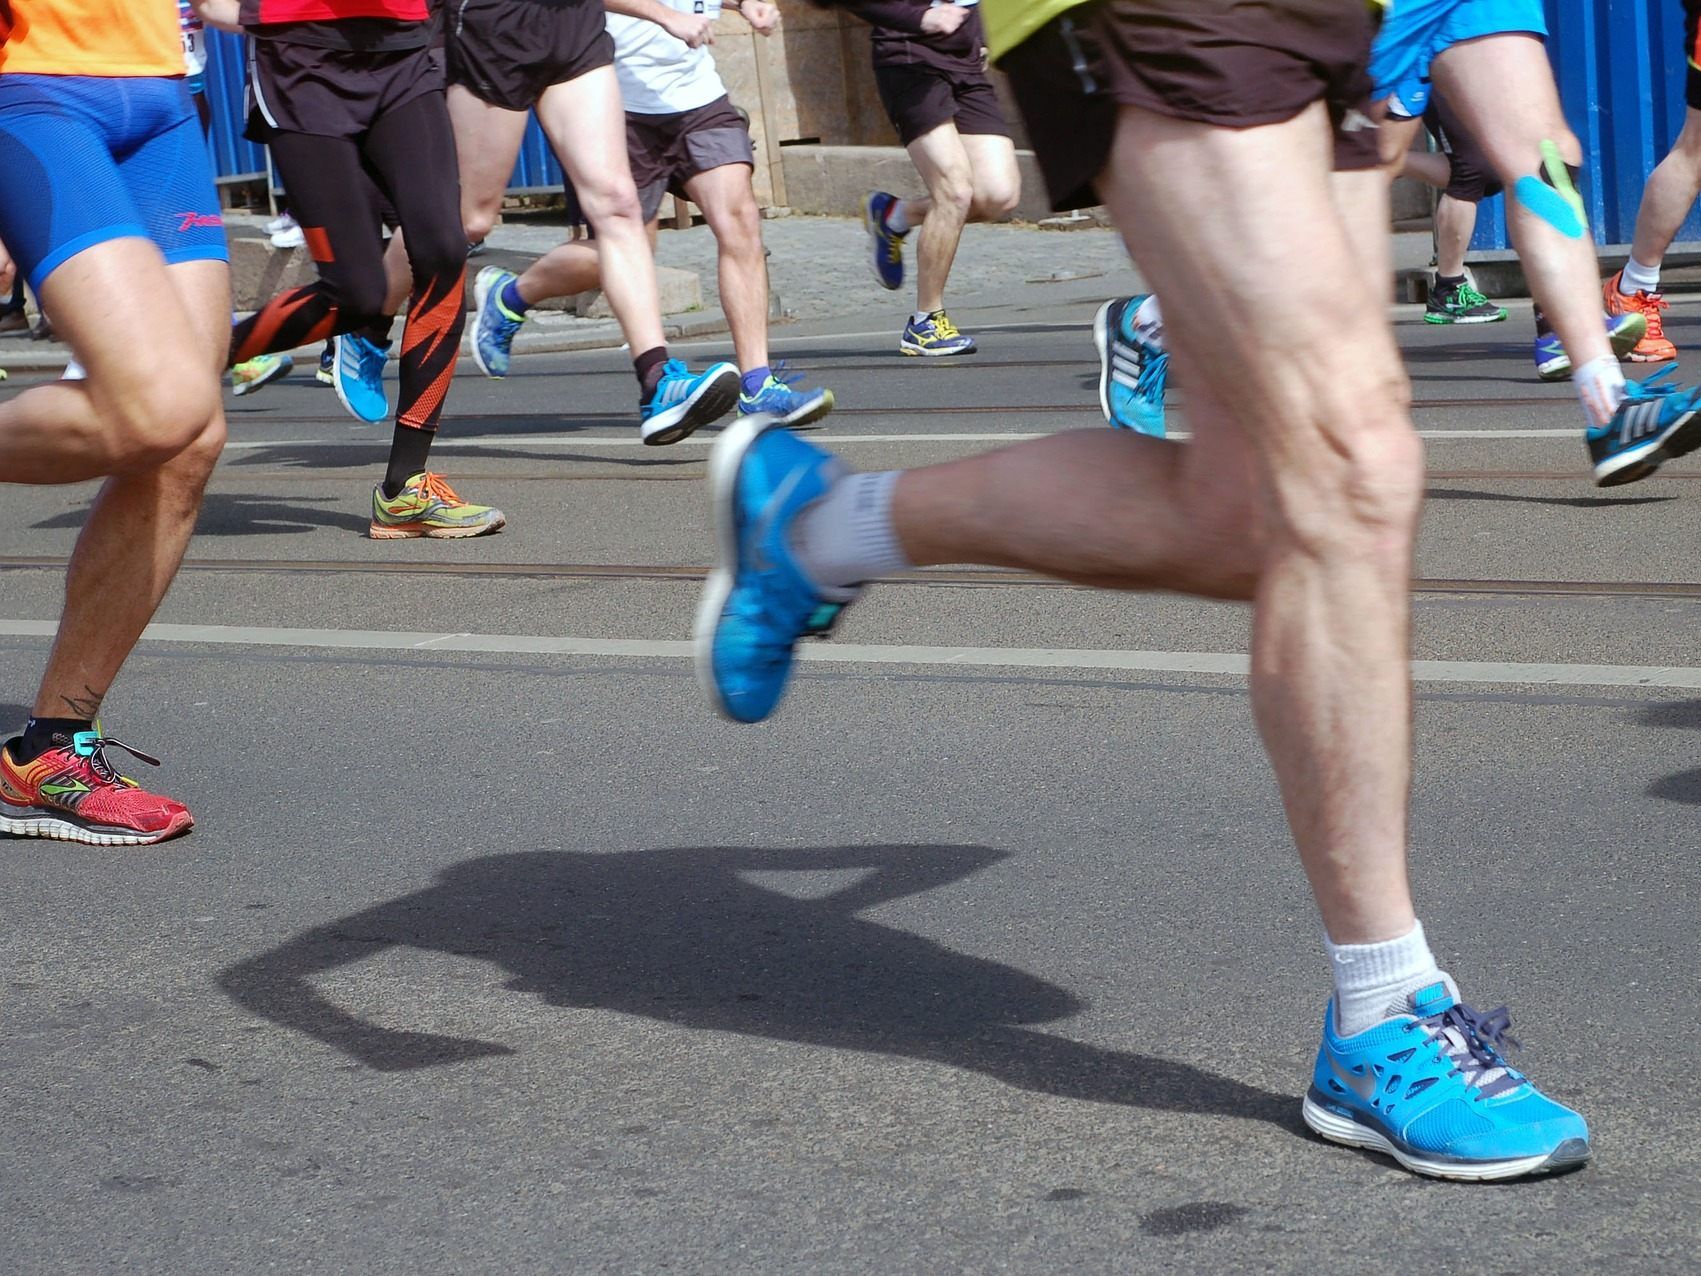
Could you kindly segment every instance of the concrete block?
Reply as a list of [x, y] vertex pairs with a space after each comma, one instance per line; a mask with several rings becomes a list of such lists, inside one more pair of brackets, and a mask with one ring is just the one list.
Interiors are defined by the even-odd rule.
[[309, 284], [316, 278], [316, 269], [308, 253], [303, 249], [280, 251], [272, 248], [268, 239], [255, 232], [245, 234], [243, 229], [236, 229], [229, 235], [233, 308], [239, 311], [254, 311], [280, 292]]
[[[899, 146], [810, 146], [783, 147], [788, 205], [797, 212], [846, 216], [860, 215], [863, 199], [870, 190], [883, 189], [905, 197], [921, 196], [926, 191], [907, 152]], [[1037, 161], [1032, 151], [1016, 152], [1022, 183], [1022, 197], [1013, 219], [1036, 222], [1052, 216]]]
[[[656, 270], [662, 315], [674, 315], [702, 309], [703, 298], [700, 280], [695, 272], [658, 266]], [[582, 318], [610, 318], [614, 315], [605, 296], [598, 290], [574, 299], [573, 311]]]

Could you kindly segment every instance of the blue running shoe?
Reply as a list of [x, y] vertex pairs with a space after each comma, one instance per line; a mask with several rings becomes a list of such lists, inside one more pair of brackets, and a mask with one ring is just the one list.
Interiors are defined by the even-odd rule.
[[1607, 424], [1586, 431], [1585, 437], [1593, 465], [1594, 484], [1604, 487], [1628, 484], [1651, 475], [1666, 461], [1686, 454], [1701, 446], [1701, 387], [1685, 389], [1669, 384], [1654, 384], [1674, 369], [1670, 366], [1640, 382], [1626, 382], [1626, 398]]
[[887, 214], [898, 198], [888, 193], [876, 191], [867, 196], [864, 203], [864, 217], [865, 227], [872, 241], [872, 270], [877, 281], [887, 290], [896, 290], [902, 286], [904, 279], [903, 244], [904, 236], [889, 229], [886, 222]]
[[1142, 337], [1135, 329], [1135, 315], [1149, 294], [1106, 302], [1095, 315], [1094, 338], [1101, 362], [1099, 389], [1101, 409], [1112, 428], [1128, 429], [1159, 438], [1165, 437], [1165, 401], [1168, 354], [1156, 341]]
[[369, 423], [382, 422], [389, 416], [390, 407], [383, 380], [384, 367], [388, 357], [388, 350], [357, 334], [350, 333], [333, 336], [333, 386], [344, 407], [355, 417]]
[[1312, 1130], [1330, 1141], [1386, 1153], [1412, 1173], [1459, 1180], [1498, 1180], [1570, 1170], [1585, 1164], [1591, 1153], [1587, 1124], [1579, 1114], [1545, 1097], [1503, 1058], [1510, 1019], [1504, 1007], [1485, 1015], [1458, 1001], [1446, 982], [1420, 989], [1406, 1010], [1353, 1037], [1342, 1039], [1335, 1034], [1333, 1001], [1327, 1011], [1314, 1076], [1303, 1105], [1303, 1119]]
[[734, 722], [760, 722], [774, 711], [786, 688], [798, 639], [827, 632], [858, 590], [822, 590], [809, 579], [793, 557], [789, 531], [799, 512], [826, 494], [846, 469], [838, 459], [784, 429], [770, 417], [741, 417], [718, 438], [709, 458], [709, 477], [716, 529], [718, 561], [708, 577], [694, 627], [698, 678], [715, 709]]
[[828, 389], [793, 389], [802, 377], [781, 375], [785, 365], [782, 361], [774, 364], [767, 379], [756, 395], [748, 395], [741, 390], [738, 403], [740, 417], [766, 414], [775, 418], [781, 426], [794, 429], [810, 426], [831, 412], [835, 404], [834, 393]]
[[[1535, 337], [1534, 358], [1537, 374], [1542, 380], [1554, 381], [1567, 379], [1572, 373], [1571, 363], [1557, 334], [1551, 332]], [[1605, 317], [1609, 340], [1614, 356], [1622, 360], [1632, 352], [1645, 334], [1647, 325], [1645, 316], [1634, 310]]]
[[973, 353], [977, 348], [974, 338], [959, 331], [942, 309], [931, 313], [919, 323], [912, 318], [907, 324], [900, 341], [900, 352], [907, 356], [940, 357]]
[[507, 285], [518, 277], [513, 272], [494, 266], [487, 266], [479, 271], [475, 281], [475, 313], [473, 321], [473, 360], [486, 377], [501, 379], [506, 376], [509, 367], [512, 343], [527, 317], [524, 313], [516, 315], [503, 303], [502, 296]]
[[701, 374], [692, 374], [684, 362], [672, 358], [664, 364], [662, 377], [652, 397], [640, 405], [640, 437], [646, 445], [667, 445], [683, 440], [701, 426], [715, 421], [732, 409], [740, 395], [740, 378], [737, 368], [729, 362], [714, 363]]
[[321, 351], [315, 377], [316, 383], [328, 387], [335, 386], [335, 343], [333, 339], [326, 341]]

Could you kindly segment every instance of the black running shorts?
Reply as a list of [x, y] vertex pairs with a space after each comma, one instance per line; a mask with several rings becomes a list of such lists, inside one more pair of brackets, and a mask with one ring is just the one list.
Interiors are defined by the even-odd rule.
[[875, 66], [874, 73], [879, 96], [904, 146], [943, 124], [953, 122], [961, 135], [1010, 136], [994, 87], [984, 72], [963, 73], [918, 63]]
[[517, 112], [532, 109], [546, 89], [613, 63], [615, 46], [605, 27], [605, 10], [599, 0], [446, 0], [444, 7], [449, 84], [462, 86], [486, 103]]
[[1371, 20], [1362, 5], [1334, 0], [1290, 0], [1280, 5], [1253, 0], [1094, 0], [1053, 20], [1001, 60], [1023, 114], [1054, 207], [1059, 211], [1098, 203], [1092, 184], [1108, 160], [1120, 105], [1228, 128], [1246, 128], [1289, 120], [1317, 101], [1326, 103], [1336, 126], [1336, 169], [1359, 170], [1378, 167], [1377, 127], [1369, 115]]

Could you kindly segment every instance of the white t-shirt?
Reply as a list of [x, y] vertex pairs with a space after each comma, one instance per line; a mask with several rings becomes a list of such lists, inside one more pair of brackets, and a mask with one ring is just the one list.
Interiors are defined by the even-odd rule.
[[[700, 108], [726, 94], [726, 89], [717, 72], [709, 45], [692, 49], [656, 23], [609, 12], [606, 25], [615, 43], [615, 65], [626, 111], [637, 114], [673, 114]], [[721, 0], [658, 0], [667, 7], [716, 19], [722, 8]]]

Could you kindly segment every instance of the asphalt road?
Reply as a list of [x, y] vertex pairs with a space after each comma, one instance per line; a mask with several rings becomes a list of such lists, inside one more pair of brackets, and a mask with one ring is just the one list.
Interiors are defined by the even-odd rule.
[[[1327, 988], [1316, 921], [1229, 656], [1247, 650], [1242, 611], [1176, 599], [1111, 596], [954, 569], [875, 590], [770, 724], [738, 729], [710, 716], [681, 657], [706, 546], [702, 445], [636, 446], [630, 374], [619, 352], [534, 358], [499, 385], [462, 366], [437, 460], [464, 494], [503, 506], [511, 528], [485, 541], [373, 543], [359, 535], [385, 441], [302, 380], [232, 403], [232, 438], [185, 572], [108, 704], [108, 728], [167, 759], [160, 785], [192, 802], [201, 823], [189, 838], [144, 852], [0, 841], [0, 1272], [252, 1272], [1691, 1272], [1701, 1238], [1696, 989], [1701, 463], [1607, 494], [1588, 485], [1571, 392], [1528, 376], [1528, 320], [1473, 331], [1401, 322], [1432, 473], [1416, 610], [1420, 687], [1414, 859], [1423, 916], [1443, 961], [1479, 1005], [1511, 1004], [1524, 1068], [1593, 1123], [1597, 1161], [1567, 1178], [1498, 1187], [1433, 1184], [1309, 1136], [1298, 1117]], [[1009, 436], [1093, 425], [1091, 304], [1124, 280], [1100, 277], [955, 315], [985, 348], [959, 363], [899, 360], [889, 319], [860, 313], [784, 330], [780, 351], [841, 396], [825, 437], [869, 469], [957, 456]], [[0, 721], [25, 713], [89, 489], [8, 489], [0, 562]], [[1669, 329], [1682, 347], [1701, 346], [1701, 307], [1680, 304]]]

